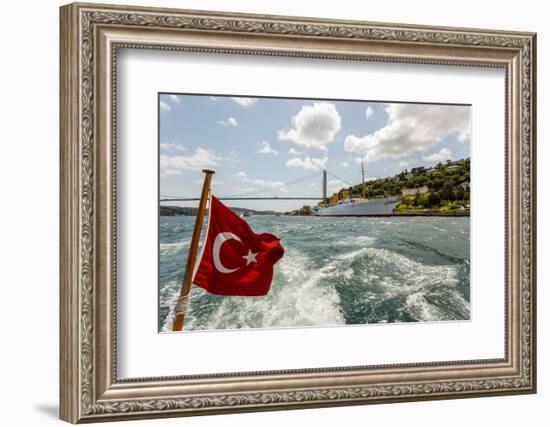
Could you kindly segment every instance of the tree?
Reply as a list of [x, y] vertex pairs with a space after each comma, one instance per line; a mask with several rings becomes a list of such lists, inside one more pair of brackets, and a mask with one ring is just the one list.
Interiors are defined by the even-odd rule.
[[422, 175], [415, 178], [415, 187], [420, 188], [418, 187], [422, 187], [426, 183], [428, 179], [425, 175]]
[[418, 204], [420, 206], [425, 207], [429, 206], [429, 193], [427, 194], [425, 194], [419, 197]]
[[441, 197], [438, 192], [432, 192], [428, 193], [428, 206], [433, 207], [438, 207], [441, 202]]
[[440, 192], [441, 199], [443, 200], [450, 201], [454, 201], [455, 197], [452, 185], [449, 184], [451, 183], [445, 182]]
[[440, 190], [443, 185], [443, 183], [441, 179], [437, 178], [433, 178], [431, 181], [431, 183], [430, 187], [436, 190]]

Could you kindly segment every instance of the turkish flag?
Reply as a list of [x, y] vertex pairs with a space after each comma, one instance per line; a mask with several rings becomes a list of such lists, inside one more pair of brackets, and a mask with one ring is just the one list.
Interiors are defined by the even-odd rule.
[[245, 221], [225, 206], [215, 197], [211, 195], [210, 202], [209, 222], [205, 242], [203, 246], [194, 277], [193, 283], [214, 294], [236, 296], [257, 296], [266, 295], [271, 285], [274, 264], [284, 255], [284, 249], [280, 243], [280, 239], [269, 233], [256, 234]]

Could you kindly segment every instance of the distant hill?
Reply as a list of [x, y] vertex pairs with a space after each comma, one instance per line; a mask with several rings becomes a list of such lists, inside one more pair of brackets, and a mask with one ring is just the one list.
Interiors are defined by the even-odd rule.
[[[160, 216], [196, 216], [197, 214], [198, 208], [192, 207], [168, 206], [160, 205]], [[253, 210], [253, 209], [234, 207], [229, 208], [234, 212], [238, 214], [251, 215], [274, 215], [278, 212], [269, 210], [263, 211]]]

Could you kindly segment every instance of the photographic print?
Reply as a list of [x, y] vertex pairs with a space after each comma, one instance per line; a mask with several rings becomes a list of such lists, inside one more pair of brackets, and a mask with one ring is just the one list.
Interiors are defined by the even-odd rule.
[[[379, 102], [371, 101], [228, 96], [163, 93], [159, 95], [159, 331], [206, 330], [354, 325], [407, 322], [461, 321], [470, 319], [470, 105]], [[198, 211], [202, 222], [193, 242]], [[173, 327], [178, 311], [182, 319], [179, 328]], [[201, 193], [205, 208], [200, 211]]]

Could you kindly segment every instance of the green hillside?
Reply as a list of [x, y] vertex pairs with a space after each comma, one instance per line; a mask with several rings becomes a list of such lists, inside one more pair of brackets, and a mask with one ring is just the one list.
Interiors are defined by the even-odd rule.
[[[470, 195], [470, 158], [452, 161], [448, 161], [429, 168], [419, 167], [404, 171], [394, 176], [373, 180], [366, 182], [366, 198], [372, 198], [388, 196], [401, 196], [401, 202], [395, 209], [394, 213], [451, 213], [456, 212], [469, 213]], [[347, 188], [343, 188], [339, 191], [340, 195], [345, 190], [351, 191], [351, 197], [362, 197], [362, 184]], [[425, 191], [424, 186], [428, 189], [428, 193], [402, 197], [402, 189], [422, 189], [421, 193]]]

